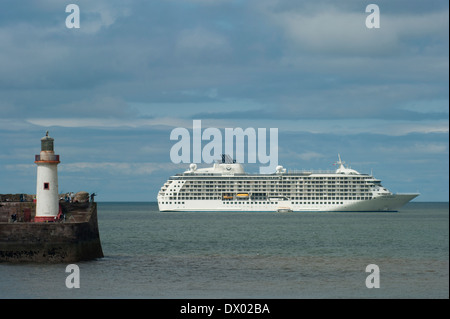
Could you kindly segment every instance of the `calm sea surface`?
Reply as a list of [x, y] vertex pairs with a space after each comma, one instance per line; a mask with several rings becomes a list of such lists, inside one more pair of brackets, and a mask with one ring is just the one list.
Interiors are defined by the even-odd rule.
[[[0, 264], [0, 298], [243, 298], [449, 298], [449, 203], [416, 203], [412, 202], [396, 213], [285, 213], [225, 212], [159, 213], [156, 203], [99, 203], [98, 210], [100, 234], [105, 258], [93, 261], [77, 263], [80, 270], [80, 288], [67, 289], [66, 284], [66, 265]], [[379, 268], [380, 288], [367, 289], [366, 278], [371, 274], [365, 270], [368, 264], [376, 264]]]

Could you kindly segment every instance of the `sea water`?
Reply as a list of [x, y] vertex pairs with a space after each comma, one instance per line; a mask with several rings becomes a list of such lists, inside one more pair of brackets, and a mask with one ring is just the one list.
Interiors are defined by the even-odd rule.
[[[223, 212], [159, 212], [156, 203], [101, 203], [97, 204], [100, 236], [105, 257], [97, 260], [76, 263], [79, 269], [79, 288], [68, 288], [66, 282], [73, 273], [66, 271], [67, 264], [0, 264], [0, 298], [150, 298], [154, 299], [231, 298], [292, 299], [309, 298], [449, 298], [449, 203], [431, 203], [411, 202], [397, 213], [317, 213]], [[372, 264], [378, 266], [379, 288], [368, 288], [365, 281], [375, 273], [366, 272], [366, 267]]]

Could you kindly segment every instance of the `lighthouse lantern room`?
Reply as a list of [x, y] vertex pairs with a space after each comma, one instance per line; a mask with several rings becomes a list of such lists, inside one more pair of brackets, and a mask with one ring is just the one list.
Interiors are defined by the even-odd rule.
[[37, 176], [36, 199], [36, 209], [35, 222], [44, 222], [55, 221], [59, 213], [58, 179], [57, 172], [57, 165], [60, 163], [59, 156], [54, 154], [54, 139], [48, 136], [48, 130], [45, 135], [41, 140], [41, 150], [40, 154], [35, 156], [35, 162], [37, 165]]

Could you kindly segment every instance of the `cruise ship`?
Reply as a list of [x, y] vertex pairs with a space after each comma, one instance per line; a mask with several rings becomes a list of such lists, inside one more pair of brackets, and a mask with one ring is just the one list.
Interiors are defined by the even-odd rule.
[[381, 181], [368, 174], [362, 174], [344, 165], [339, 155], [336, 164], [338, 169], [330, 171], [288, 171], [280, 165], [273, 174], [253, 174], [245, 173], [243, 166], [227, 155], [222, 155], [221, 159], [208, 168], [197, 168], [197, 164], [190, 164], [189, 169], [182, 173], [170, 177], [160, 190], [157, 197], [160, 212], [175, 211], [217, 211], [230, 212], [234, 211], [281, 212], [376, 212], [395, 211], [419, 195], [418, 193], [394, 194], [381, 185]]

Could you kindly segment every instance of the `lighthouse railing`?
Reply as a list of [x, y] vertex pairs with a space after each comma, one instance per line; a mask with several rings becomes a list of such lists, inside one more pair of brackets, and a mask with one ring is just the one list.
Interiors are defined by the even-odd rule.
[[35, 161], [59, 161], [60, 159], [59, 155], [44, 155], [46, 156], [35, 155]]

